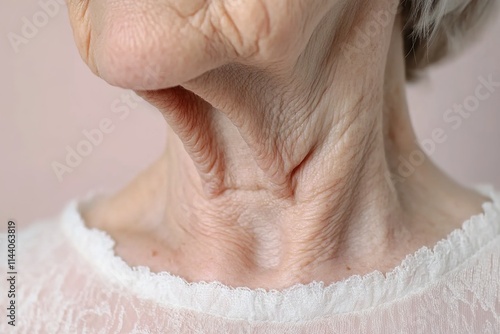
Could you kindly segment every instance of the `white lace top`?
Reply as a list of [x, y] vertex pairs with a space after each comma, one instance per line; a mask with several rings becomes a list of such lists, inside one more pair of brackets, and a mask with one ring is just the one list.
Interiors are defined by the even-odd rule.
[[35, 224], [17, 233], [16, 250], [16, 327], [9, 325], [7, 316], [7, 246], [6, 235], [0, 235], [0, 271], [3, 276], [0, 280], [0, 333], [274, 333], [500, 333], [500, 195], [491, 190], [488, 195], [493, 201], [483, 205], [484, 212], [471, 218], [431, 250], [425, 247], [410, 255], [397, 267], [389, 273], [374, 272], [364, 276], [353, 276], [343, 281], [326, 286], [318, 282], [305, 285], [297, 285], [283, 291], [252, 290], [247, 288], [232, 288], [216, 282], [189, 283], [166, 272], [155, 274], [145, 267], [130, 267], [113, 252], [114, 241], [103, 231], [87, 228], [79, 215], [78, 202], [71, 203], [59, 218]]

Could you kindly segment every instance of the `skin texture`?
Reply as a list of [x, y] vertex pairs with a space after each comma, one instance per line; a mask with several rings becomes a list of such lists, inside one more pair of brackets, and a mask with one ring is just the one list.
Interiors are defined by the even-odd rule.
[[[419, 151], [407, 112], [401, 27], [402, 19], [396, 12], [397, 2], [390, 0], [351, 1], [343, 0], [211, 0], [77, 1], [69, 0], [69, 10], [78, 48], [92, 71], [113, 85], [133, 89], [162, 112], [170, 129], [165, 155], [123, 190], [82, 210], [87, 226], [104, 229], [117, 241], [115, 252], [131, 265], [148, 265], [154, 271], [168, 271], [191, 281], [216, 280], [228, 285], [279, 289], [316, 280], [331, 283], [355, 274], [364, 274], [374, 270], [389, 271], [407, 255], [424, 245], [431, 246], [458, 227], [470, 216], [479, 212], [485, 199], [453, 182], [427, 159], [409, 176], [397, 176], [401, 159]], [[374, 22], [374, 14], [382, 11], [389, 17], [385, 24]], [[360, 42], [359, 31], [370, 32], [364, 43]], [[355, 52], [345, 53], [345, 46], [358, 46]]]

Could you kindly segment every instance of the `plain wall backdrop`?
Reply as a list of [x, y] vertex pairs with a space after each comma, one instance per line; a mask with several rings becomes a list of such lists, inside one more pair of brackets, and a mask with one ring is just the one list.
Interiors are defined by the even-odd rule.
[[[62, 0], [31, 0], [25, 1], [3, 0], [0, 10], [0, 226], [9, 219], [15, 219], [19, 225], [25, 225], [36, 219], [49, 217], [59, 213], [69, 200], [84, 196], [93, 190], [116, 191], [162, 154], [165, 142], [165, 122], [159, 113], [144, 102], [136, 103], [131, 92], [112, 87], [90, 73], [80, 58], [74, 45], [65, 6]], [[429, 142], [434, 131], [440, 128], [447, 139], [434, 145], [430, 158], [460, 182], [468, 185], [490, 183], [500, 188], [500, 87], [496, 87], [488, 98], [474, 99], [476, 88], [488, 75], [500, 81], [500, 15], [496, 14], [495, 18], [482, 34], [458, 56], [437, 67], [430, 69], [425, 77], [416, 84], [409, 87], [409, 103], [414, 124], [419, 140]], [[58, 178], [53, 164], [65, 163], [68, 152], [77, 148], [89, 153], [81, 161], [73, 160], [75, 168]], [[448, 109], [465, 104], [472, 110], [469, 116], [447, 122]], [[81, 143], [90, 134], [94, 134], [95, 145], [88, 147]], [[101, 140], [93, 130], [100, 127], [107, 132]], [[11, 42], [14, 35], [24, 36], [14, 48]]]

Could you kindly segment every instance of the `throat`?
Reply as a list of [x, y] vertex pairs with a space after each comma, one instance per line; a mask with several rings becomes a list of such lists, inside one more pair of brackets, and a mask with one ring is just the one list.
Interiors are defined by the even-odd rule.
[[[353, 132], [356, 126], [346, 130], [342, 138], [329, 138], [313, 149], [293, 174], [293, 191], [285, 195], [273, 188], [274, 184], [253, 160], [245, 166], [239, 158], [225, 174], [234, 184], [215, 195], [207, 193], [197, 168], [180, 140], [174, 136], [170, 138], [165, 155], [120, 194], [105, 200], [88, 213], [86, 221], [96, 222], [116, 240], [116, 252], [131, 265], [146, 265], [156, 272], [167, 271], [191, 281], [205, 281], [216, 280], [231, 286], [244, 286], [252, 288], [285, 288], [298, 283], [308, 283], [315, 280], [331, 283], [355, 274], [364, 274], [372, 271], [389, 269], [413, 249], [409, 243], [412, 227], [400, 205], [398, 192], [385, 178], [388, 173], [380, 120], [360, 138]], [[358, 149], [353, 151], [354, 139]], [[134, 203], [133, 207], [125, 203]]]
[[[150, 266], [153, 271], [167, 271], [191, 281], [218, 281], [231, 286], [282, 289], [298, 283], [321, 281], [328, 284], [356, 274], [361, 275], [377, 270], [386, 272], [398, 265], [406, 256], [423, 246], [432, 246], [472, 215], [481, 211], [482, 198], [451, 181], [427, 159], [413, 174], [398, 183], [391, 175], [397, 172], [399, 158], [417, 149], [406, 108], [404, 66], [400, 27], [397, 22], [394, 28], [386, 27], [380, 33], [380, 41], [370, 46], [372, 56], [368, 59], [360, 52], [352, 60], [336, 53], [337, 47], [318, 54], [313, 50], [324, 50], [324, 38], [312, 38], [303, 55], [279, 69], [256, 69], [232, 64], [213, 71], [180, 87], [142, 94], [163, 113], [169, 125], [167, 148], [162, 158], [119, 193], [101, 201], [82, 213], [88, 226], [106, 230], [116, 241], [115, 251], [129, 264]], [[324, 24], [316, 35], [338, 42], [340, 32], [331, 38], [331, 28]], [[345, 29], [344, 37], [349, 38], [351, 29]]]
[[363, 275], [376, 270], [386, 272], [397, 266], [405, 257], [423, 246], [431, 247], [471, 216], [480, 212], [484, 199], [452, 182], [427, 160], [410, 176], [398, 184], [390, 175], [398, 170], [391, 163], [412, 150], [401, 149], [400, 143], [414, 142], [409, 140], [399, 140], [388, 143], [391, 139], [383, 136], [384, 121], [380, 115], [368, 121], [362, 116], [351, 123], [345, 131], [334, 132], [312, 150], [292, 175], [293, 192], [285, 194], [273, 188], [273, 183], [254, 160], [246, 166], [239, 160], [227, 165], [223, 179], [225, 184], [235, 183], [216, 194], [207, 192], [197, 166], [178, 137], [171, 136], [164, 156], [119, 193], [97, 203], [82, 213], [88, 226], [106, 230], [116, 242], [115, 252], [131, 266], [145, 265], [155, 272], [167, 271], [190, 281], [218, 281], [230, 286], [243, 286], [251, 288], [282, 289], [300, 283], [319, 281], [329, 284], [354, 275]]

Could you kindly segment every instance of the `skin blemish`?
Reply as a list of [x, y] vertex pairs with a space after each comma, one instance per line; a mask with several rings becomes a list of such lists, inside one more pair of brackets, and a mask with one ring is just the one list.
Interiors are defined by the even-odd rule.
[[151, 255], [152, 253], [152, 257], [154, 257], [158, 255], [158, 251], [156, 250], [152, 250], [152, 251]]

